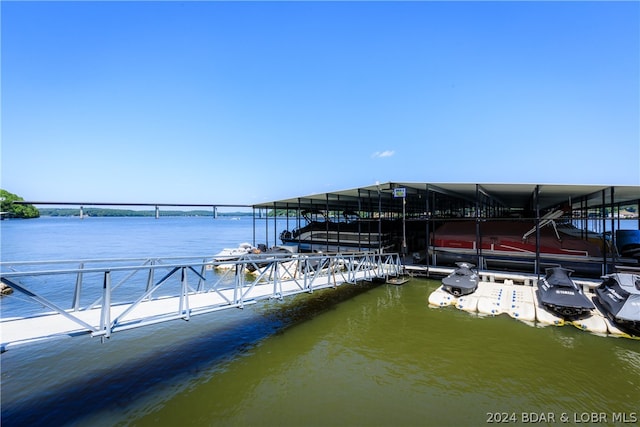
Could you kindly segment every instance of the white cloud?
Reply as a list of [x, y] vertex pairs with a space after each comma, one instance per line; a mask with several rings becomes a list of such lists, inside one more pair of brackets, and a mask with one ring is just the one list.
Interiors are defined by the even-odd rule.
[[390, 157], [394, 155], [395, 153], [395, 151], [391, 150], [387, 150], [380, 152], [380, 151], [373, 153], [371, 157], [374, 158], [381, 158]]

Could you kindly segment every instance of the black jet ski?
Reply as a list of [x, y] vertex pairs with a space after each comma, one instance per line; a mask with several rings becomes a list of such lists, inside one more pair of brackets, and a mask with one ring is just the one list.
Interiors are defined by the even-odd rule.
[[460, 296], [473, 293], [478, 288], [479, 277], [476, 270], [473, 270], [474, 264], [463, 262], [458, 262], [455, 264], [459, 267], [442, 280], [443, 289], [455, 296]]
[[594, 301], [598, 307], [619, 329], [632, 335], [640, 336], [640, 274], [628, 273], [615, 273], [603, 277], [603, 282], [595, 291]]
[[538, 281], [537, 295], [540, 302], [546, 309], [559, 316], [567, 320], [573, 320], [589, 315], [595, 307], [591, 300], [586, 296], [581, 288], [569, 277], [574, 271], [560, 267], [546, 268], [546, 275]]

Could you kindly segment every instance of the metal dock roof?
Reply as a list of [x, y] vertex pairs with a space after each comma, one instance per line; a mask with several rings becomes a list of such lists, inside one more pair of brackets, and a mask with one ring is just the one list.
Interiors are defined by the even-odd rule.
[[445, 195], [463, 200], [474, 201], [479, 196], [508, 208], [523, 209], [531, 205], [537, 189], [539, 208], [544, 209], [570, 203], [574, 206], [587, 208], [613, 204], [640, 204], [640, 186], [549, 184], [453, 183], [386, 182], [367, 186], [289, 198], [255, 204], [254, 208], [274, 209], [317, 208], [320, 204], [334, 210], [359, 204], [364, 200], [376, 200], [380, 197], [386, 200], [393, 199], [393, 188], [407, 188], [407, 196], [424, 194], [431, 192]]

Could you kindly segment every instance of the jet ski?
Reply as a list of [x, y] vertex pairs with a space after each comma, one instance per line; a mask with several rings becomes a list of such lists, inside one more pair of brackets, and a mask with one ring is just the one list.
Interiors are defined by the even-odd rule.
[[560, 267], [554, 267], [552, 268], [547, 268], [545, 276], [538, 281], [538, 287], [536, 291], [539, 301], [546, 309], [559, 316], [567, 320], [572, 320], [587, 316], [595, 307], [591, 300], [585, 295], [583, 290], [569, 277], [574, 271]]
[[630, 273], [614, 273], [603, 277], [603, 282], [595, 291], [594, 301], [598, 307], [619, 329], [632, 335], [640, 336], [640, 274]]
[[455, 296], [460, 296], [473, 293], [478, 287], [479, 278], [477, 271], [473, 270], [474, 264], [463, 262], [458, 262], [455, 264], [459, 267], [446, 277], [442, 279], [443, 289]]

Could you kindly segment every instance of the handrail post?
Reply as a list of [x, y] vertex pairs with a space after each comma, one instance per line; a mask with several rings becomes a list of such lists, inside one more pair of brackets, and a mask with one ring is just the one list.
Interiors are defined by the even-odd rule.
[[181, 269], [181, 293], [179, 303], [179, 314], [185, 315], [185, 320], [190, 320], [190, 314], [188, 298], [187, 270], [187, 267], [182, 266]]
[[110, 317], [111, 301], [111, 278], [110, 271], [106, 270], [104, 274], [103, 289], [103, 300], [101, 312], [100, 329], [105, 331], [104, 337], [109, 338], [111, 334], [111, 321]]
[[331, 278], [332, 262], [330, 255], [324, 255], [324, 260], [326, 260], [326, 267], [327, 281], [327, 285], [330, 285], [331, 283]]
[[203, 259], [203, 264], [201, 268], [200, 278], [199, 279], [197, 288], [197, 292], [201, 292], [203, 290], [206, 272], [206, 264], [207, 258]]
[[278, 299], [283, 300], [282, 289], [282, 285], [280, 281], [280, 276], [279, 272], [280, 268], [280, 262], [277, 258], [273, 263], [272, 267], [273, 267], [272, 273], [273, 277], [273, 292], [272, 296], [275, 297], [278, 295]]
[[359, 262], [356, 263], [356, 257], [355, 255], [351, 255], [350, 260], [350, 266], [352, 277], [351, 275], [351, 280], [354, 284], [355, 283], [357, 282], [357, 275]]
[[310, 271], [309, 266], [310, 263], [307, 256], [305, 259], [303, 263], [302, 264], [303, 273], [302, 274], [303, 280], [303, 284], [304, 288], [309, 290], [310, 293], [312, 293], [313, 289], [308, 279]]
[[242, 296], [242, 292], [239, 290], [243, 288], [243, 281], [245, 262], [241, 263], [236, 263], [235, 266], [234, 289], [233, 302], [235, 304], [239, 304], [240, 307], [242, 307], [242, 302], [241, 300]]
[[80, 307], [81, 291], [82, 286], [83, 274], [82, 269], [84, 268], [84, 264], [82, 261], [79, 265], [80, 270], [77, 274], [73, 300], [72, 306], [74, 311], [78, 311]]
[[151, 259], [153, 260], [150, 260], [150, 267], [147, 279], [147, 282], [145, 292], [149, 292], [152, 289], [154, 280], [154, 275], [155, 269], [153, 268], [155, 264], [155, 260]]

